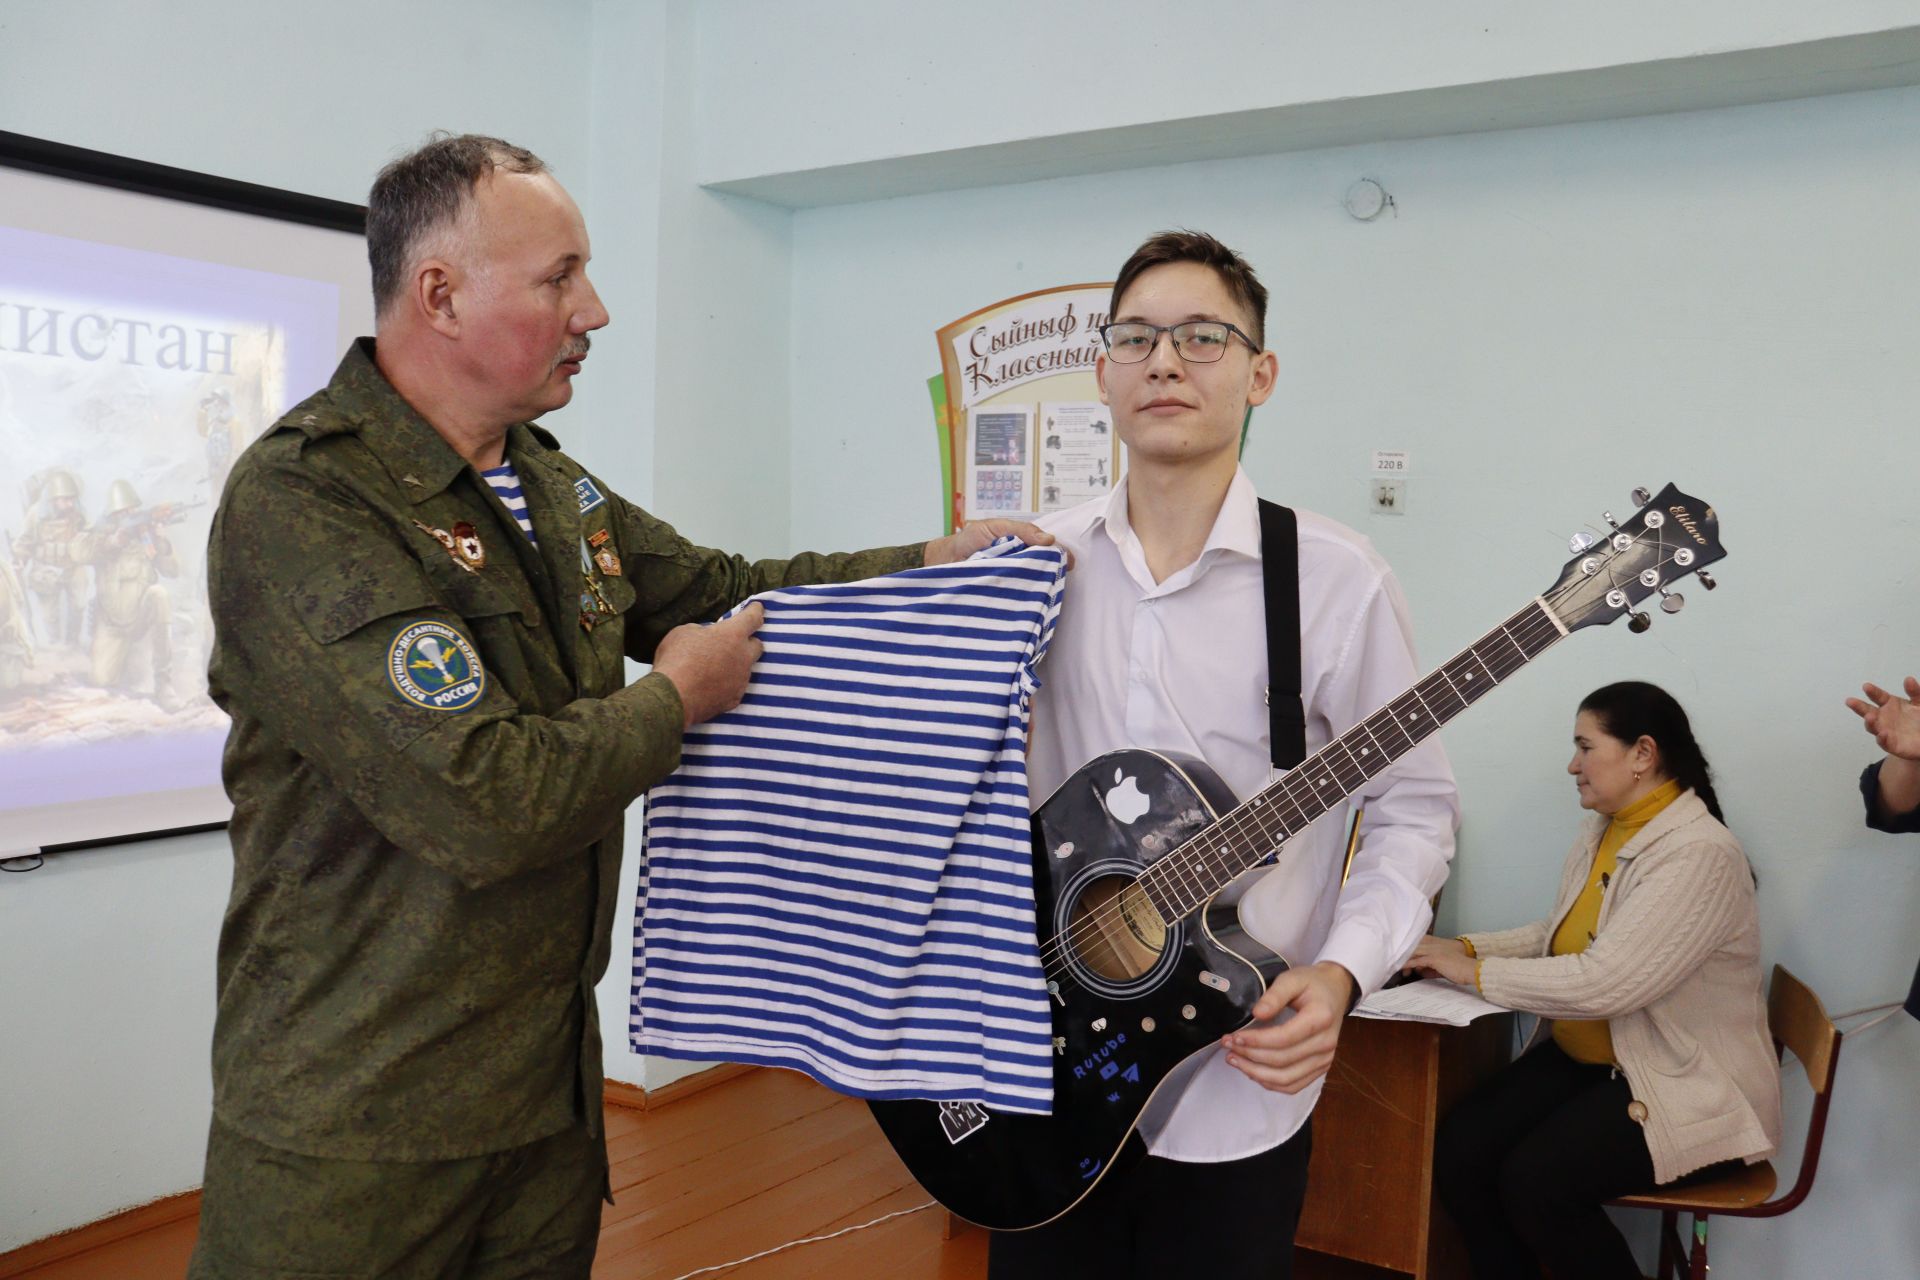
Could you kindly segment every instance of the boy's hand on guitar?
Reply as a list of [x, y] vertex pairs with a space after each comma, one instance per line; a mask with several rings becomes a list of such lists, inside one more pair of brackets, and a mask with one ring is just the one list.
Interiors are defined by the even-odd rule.
[[[1355, 981], [1345, 968], [1329, 961], [1287, 971], [1274, 981], [1253, 1009], [1254, 1024], [1223, 1037], [1229, 1063], [1266, 1089], [1296, 1094], [1326, 1074], [1332, 1063]], [[1282, 1022], [1272, 1021], [1289, 1008], [1293, 1015]]]

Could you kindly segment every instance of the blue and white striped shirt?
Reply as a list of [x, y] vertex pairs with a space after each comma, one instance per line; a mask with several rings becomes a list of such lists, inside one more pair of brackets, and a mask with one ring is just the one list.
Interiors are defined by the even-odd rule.
[[1024, 746], [1033, 676], [1058, 614], [1065, 560], [1060, 550], [1004, 540], [972, 560], [855, 583], [785, 589], [762, 594], [764, 651], [739, 707], [687, 732], [680, 769], [649, 793], [635, 938], [631, 1042], [638, 1053], [787, 1066], [853, 1096], [976, 1102], [1002, 1110], [1043, 1114], [1051, 1109], [1050, 1005], [1036, 943]]
[[501, 466], [482, 471], [481, 475], [511, 513], [529, 541], [537, 547], [538, 542], [530, 517], [526, 499], [516, 472], [510, 461], [505, 461]]

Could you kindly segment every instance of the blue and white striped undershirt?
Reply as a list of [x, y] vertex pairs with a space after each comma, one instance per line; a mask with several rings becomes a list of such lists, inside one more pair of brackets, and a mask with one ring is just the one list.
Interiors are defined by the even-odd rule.
[[481, 471], [481, 475], [509, 510], [530, 542], [537, 547], [538, 543], [522, 487], [516, 472], [510, 461], [504, 461], [501, 466]]
[[1024, 745], [1033, 674], [1057, 618], [1064, 568], [1063, 552], [1006, 539], [972, 560], [854, 583], [783, 589], [756, 597], [765, 609], [764, 650], [739, 707], [687, 732], [679, 769], [649, 793], [635, 936], [630, 1042], [642, 1054], [787, 1066], [852, 1096], [977, 1102], [1000, 1110], [1047, 1114], [1053, 1097], [1049, 1000], [1036, 940]]

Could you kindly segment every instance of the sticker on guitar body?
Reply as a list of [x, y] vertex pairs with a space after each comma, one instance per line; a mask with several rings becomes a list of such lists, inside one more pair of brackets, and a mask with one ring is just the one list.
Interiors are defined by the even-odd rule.
[[985, 1125], [991, 1116], [981, 1104], [960, 1102], [939, 1102], [941, 1126], [951, 1144], [956, 1144]]
[[[1116, 1051], [1127, 1042], [1125, 1032], [1120, 1032], [1085, 1056], [1081, 1062], [1071, 1067], [1076, 1079], [1084, 1078], [1088, 1072], [1098, 1072], [1101, 1079], [1109, 1079], [1121, 1069], [1120, 1064], [1110, 1061]], [[1127, 1078], [1131, 1081], [1138, 1079], [1137, 1071], [1129, 1069]]]

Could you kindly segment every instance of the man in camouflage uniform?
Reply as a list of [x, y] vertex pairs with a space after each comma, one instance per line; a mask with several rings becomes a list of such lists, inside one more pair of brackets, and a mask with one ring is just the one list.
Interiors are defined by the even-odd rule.
[[178, 578], [181, 569], [171, 543], [152, 513], [142, 512], [138, 493], [122, 478], [110, 487], [106, 512], [100, 522], [73, 542], [75, 558], [94, 567], [95, 593], [90, 652], [90, 681], [101, 688], [128, 688], [128, 661], [144, 641], [150, 653], [154, 700], [169, 709], [178, 704], [171, 681], [172, 655], [170, 597], [160, 578]]
[[[577, 208], [536, 157], [492, 138], [439, 139], [382, 171], [368, 202], [378, 339], [356, 342], [325, 389], [295, 408], [238, 460], [210, 537], [213, 698], [233, 716], [224, 765], [237, 870], [219, 948], [214, 1107], [194, 1277], [312, 1275], [587, 1277], [607, 1182], [602, 1117], [602, 1052], [592, 993], [608, 962], [625, 808], [677, 764], [682, 730], [738, 703], [757, 650], [758, 609], [700, 628], [744, 596], [783, 584], [850, 579], [963, 557], [1009, 529], [972, 528], [925, 545], [755, 563], [696, 546], [613, 492], [530, 420], [567, 402], [593, 331], [609, 318], [587, 277], [588, 239]], [[531, 537], [489, 480], [523, 493]], [[626, 685], [626, 658], [652, 662], [651, 674]]]
[[34, 598], [42, 635], [49, 643], [77, 646], [80, 638], [83, 609], [81, 586], [83, 562], [75, 558], [75, 543], [89, 527], [80, 503], [81, 486], [72, 473], [62, 468], [46, 473], [39, 482], [23, 535], [14, 543], [13, 552]]

